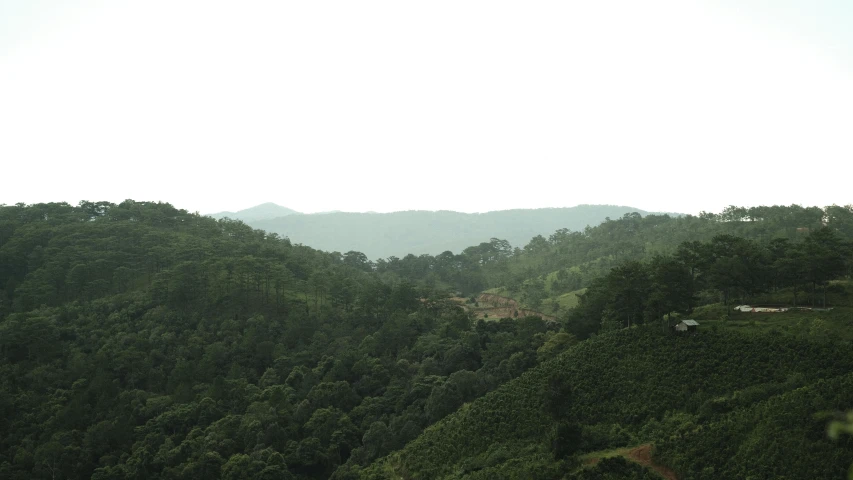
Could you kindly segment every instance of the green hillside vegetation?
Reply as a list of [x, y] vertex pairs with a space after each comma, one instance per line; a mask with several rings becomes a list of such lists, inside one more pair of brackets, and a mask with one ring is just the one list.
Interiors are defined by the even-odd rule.
[[466, 248], [459, 253], [445, 252], [438, 255], [413, 255], [378, 260], [375, 265], [379, 271], [470, 295], [487, 289], [500, 288], [503, 295], [514, 299], [527, 308], [548, 314], [563, 315], [568, 310], [561, 306], [560, 296], [588, 287], [615, 267], [630, 261], [648, 261], [657, 256], [673, 255], [685, 243], [698, 242], [707, 243], [717, 236], [724, 235], [745, 239], [766, 248], [774, 241], [797, 244], [826, 225], [844, 240], [853, 239], [853, 207], [830, 206], [822, 208], [793, 205], [749, 208], [730, 207], [720, 214], [704, 213], [698, 216], [640, 215], [633, 212], [578, 231], [562, 228], [547, 236], [539, 235], [524, 241], [522, 249], [499, 237]]
[[591, 468], [582, 470], [572, 476], [574, 480], [661, 480], [661, 476], [635, 463], [632, 463], [619, 456], [606, 458], [597, 463]]
[[[547, 238], [536, 236], [522, 249], [514, 249], [507, 241], [496, 238], [465, 249], [460, 253], [445, 252], [437, 256], [415, 255], [376, 261], [375, 269], [387, 278], [405, 278], [437, 288], [445, 288], [467, 296], [483, 290], [514, 299], [521, 308], [563, 318], [568, 323], [581, 324], [569, 321], [570, 312], [579, 302], [579, 293], [600, 282], [615, 268], [638, 263], [645, 265], [636, 280], [644, 280], [649, 275], [648, 266], [655, 262], [661, 268], [674, 267], [673, 275], [687, 267], [694, 278], [687, 293], [692, 299], [682, 307], [694, 307], [702, 304], [741, 302], [823, 305], [825, 296], [831, 306], [836, 287], [818, 278], [819, 271], [802, 272], [804, 256], [821, 255], [818, 251], [806, 252], [801, 249], [815, 247], [842, 257], [848, 254], [853, 233], [853, 207], [806, 208], [794, 205], [746, 209], [731, 207], [720, 214], [703, 213], [699, 216], [636, 215], [630, 214], [578, 232], [559, 230]], [[737, 268], [750, 269], [750, 274], [737, 279], [730, 275], [732, 284], [722, 289], [711, 288], [725, 281], [723, 272], [739, 272], [726, 265], [741, 257], [749, 259]], [[581, 337], [585, 336], [594, 325], [572, 331]], [[596, 309], [588, 320], [598, 322], [600, 312]], [[832, 257], [815, 266], [832, 264]], [[846, 271], [832, 273], [843, 276], [849, 274], [849, 264]], [[703, 266], [715, 271], [702, 271]]]
[[789, 478], [842, 478], [853, 457], [853, 441], [835, 442], [826, 436], [827, 414], [853, 404], [853, 362], [847, 345], [805, 341], [779, 336], [745, 335], [704, 331], [694, 336], [663, 335], [650, 328], [632, 328], [609, 333], [580, 343], [552, 361], [546, 362], [430, 427], [417, 440], [361, 473], [363, 478], [585, 478], [577, 453], [654, 442], [656, 458], [685, 478], [748, 478], [782, 478], [780, 472], [789, 471]]
[[[560, 250], [559, 241], [531, 243], [519, 254], [481, 263], [484, 277], [519, 270], [531, 276], [516, 285], [489, 290], [509, 297], [517, 292], [522, 304], [542, 305], [564, 280], [570, 287], [587, 286], [563, 317], [564, 330], [578, 338], [593, 338], [572, 348], [573, 353], [597, 345], [599, 354], [616, 358], [575, 359], [570, 351], [561, 357], [558, 368], [538, 367], [537, 386], [523, 382], [527, 375], [429, 429], [419, 439], [366, 472], [366, 478], [401, 475], [405, 478], [482, 478], [499, 473], [504, 478], [571, 478], [579, 460], [570, 453], [603, 447], [623, 447], [645, 442], [664, 443], [673, 467], [684, 478], [743, 478], [746, 471], [754, 478], [779, 478], [780, 471], [799, 472], [789, 478], [837, 478], [850, 462], [849, 451], [826, 439], [826, 416], [810, 424], [786, 423], [796, 441], [781, 447], [747, 434], [748, 428], [729, 435], [732, 448], [754, 449], [771, 448], [774, 454], [757, 456], [766, 463], [752, 467], [745, 452], [737, 465], [725, 464], [726, 455], [710, 449], [717, 462], [698, 463], [677, 454], [691, 445], [666, 443], [676, 434], [680, 441], [710, 442], [709, 437], [683, 435], [672, 422], [686, 414], [691, 429], [726, 429], [728, 420], [708, 413], [711, 399], [746, 391], [771, 389], [774, 397], [797, 389], [801, 410], [834, 412], [850, 406], [850, 390], [831, 397], [815, 380], [847, 387], [850, 377], [839, 378], [848, 368], [800, 376], [792, 365], [754, 365], [744, 360], [774, 342], [789, 342], [787, 347], [775, 351], [772, 362], [782, 362], [780, 352], [807, 352], [813, 342], [849, 342], [853, 310], [847, 284], [853, 255], [850, 207], [819, 209], [777, 207], [771, 211], [810, 214], [817, 223], [810, 227], [782, 227], [806, 220], [779, 215], [767, 221], [732, 217], [733, 207], [723, 214], [681, 218], [628, 216], [570, 236]], [[632, 389], [632, 400], [649, 394], [671, 412], [636, 410], [618, 401], [621, 421], [589, 411], [551, 415], [551, 437], [536, 434], [548, 429], [549, 417], [535, 408], [550, 401], [536, 392], [572, 388], [571, 394], [557, 394], [561, 409], [574, 408], [578, 390], [597, 408], [615, 402], [621, 388]], [[652, 375], [636, 364], [646, 359], [626, 345], [603, 345], [608, 331], [631, 336], [633, 342], [654, 338], [656, 373]], [[775, 315], [732, 312], [733, 304], [771, 302], [804, 306], [809, 308]], [[669, 328], [682, 317], [706, 320], [699, 338], [673, 337]], [[724, 345], [709, 345], [690, 358], [668, 349], [672, 341], [703, 342], [723, 336]], [[758, 377], [755, 385], [737, 384], [755, 373], [794, 376], [773, 380], [781, 386], [770, 386]], [[831, 366], [850, 345], [815, 354], [818, 360]], [[809, 441], [811, 454], [803, 463], [789, 462], [797, 445]], [[466, 446], [436, 439], [468, 438], [485, 430], [491, 435]], [[598, 256], [609, 247], [632, 252], [616, 261], [614, 256]], [[536, 262], [541, 261], [544, 272], [565, 261], [566, 269], [537, 276]], [[700, 239], [673, 244], [687, 227]], [[490, 424], [507, 419], [497, 432], [477, 423], [480, 414]], [[620, 438], [598, 446], [594, 440], [603, 431]], [[738, 414], [761, 418], [770, 407], [758, 407]], [[735, 384], [729, 384], [721, 368], [731, 360]], [[756, 343], [737, 354], [724, 349], [746, 341]], [[597, 251], [571, 258], [583, 244], [594, 245]], [[632, 250], [626, 246], [645, 237], [658, 240]], [[669, 398], [679, 388], [701, 398]], [[704, 357], [716, 367], [696, 372]], [[573, 367], [577, 376], [552, 380]], [[668, 223], [667, 234], [661, 238], [655, 229]], [[596, 378], [597, 385], [574, 386]], [[756, 422], [755, 429], [769, 428], [767, 423]], [[625, 231], [625, 243], [614, 232]], [[599, 243], [589, 240], [607, 234]], [[506, 450], [496, 458], [496, 447]], [[778, 430], [766, 436], [776, 440]], [[786, 462], [776, 462], [778, 456], [786, 456]], [[504, 403], [503, 412], [492, 408]], [[632, 372], [625, 377], [614, 371]], [[569, 452], [558, 447], [570, 444]], [[513, 458], [502, 463], [494, 459]]]
[[[689, 316], [700, 321], [703, 327], [714, 329], [725, 329], [745, 333], [780, 334], [814, 339], [835, 340], [853, 342], [853, 308], [847, 307], [836, 307], [829, 311], [792, 311], [783, 313], [760, 314], [744, 312], [732, 312], [721, 305], [710, 305], [706, 308], [699, 308]], [[852, 293], [848, 298], [853, 298]]]
[[383, 282], [360, 253], [330, 254], [307, 248], [236, 222], [199, 216], [165, 204], [128, 201], [121, 203], [42, 204], [0, 207], [0, 332], [0, 479], [144, 478], [148, 479], [327, 478], [341, 465], [363, 466], [414, 439], [425, 427], [536, 364], [541, 359], [560, 353], [560, 344], [548, 343], [558, 326], [536, 318], [474, 323], [457, 305], [407, 282]]
[[578, 290], [562, 294], [557, 297], [556, 301], [559, 306], [563, 311], [567, 311], [575, 307], [579, 304], [579, 298], [588, 290], [584, 288]]
[[[121, 203], [93, 202], [0, 206], [0, 479], [166, 479], [549, 478], [582, 479], [639, 478], [840, 478], [853, 459], [853, 438], [841, 412], [853, 406], [850, 347], [853, 336], [853, 207], [764, 207], [682, 217], [630, 214], [575, 232], [560, 229], [548, 238], [536, 235], [521, 249], [498, 237], [454, 252], [372, 260], [356, 249], [324, 252], [228, 219], [216, 220], [164, 204], [129, 200]], [[744, 303], [797, 305], [803, 309], [771, 314], [735, 312], [733, 306]], [[700, 320], [699, 332], [676, 336], [669, 327], [686, 317]]]
[[716, 398], [700, 408], [698, 419], [693, 425], [683, 423], [678, 432], [660, 441], [656, 453], [660, 461], [683, 473], [684, 478], [708, 479], [749, 477], [787, 479], [814, 478], [843, 478], [846, 467], [851, 461], [850, 448], [853, 442], [836, 443], [827, 440], [826, 422], [835, 417], [838, 411], [850, 405], [850, 393], [853, 389], [853, 374], [849, 374], [817, 382], [792, 390], [767, 396], [776, 386], [764, 386], [737, 391], [733, 395]]
[[684, 242], [673, 255], [656, 255], [647, 262], [626, 261], [590, 283], [589, 287], [566, 317], [566, 328], [580, 338], [601, 330], [619, 328], [639, 323], [659, 323], [665, 331], [671, 325], [673, 316], [690, 314], [698, 305], [720, 302], [728, 317], [732, 304], [746, 304], [772, 296], [787, 299], [786, 305], [804, 305], [825, 308], [829, 306], [830, 292], [845, 292], [844, 287], [836, 281], [849, 275], [853, 245], [831, 228], [825, 227], [810, 233], [799, 243], [792, 243], [785, 239], [775, 239], [766, 244], [732, 235], [718, 235], [708, 242]]
[[507, 240], [512, 245], [523, 245], [533, 237], [564, 228], [580, 231], [589, 225], [596, 226], [608, 217], [618, 218], [629, 212], [648, 213], [632, 207], [601, 205], [582, 205], [568, 208], [522, 209], [469, 214], [449, 211], [408, 211], [388, 213], [358, 213], [340, 212], [317, 215], [293, 215], [272, 219], [246, 220], [251, 226], [289, 238], [293, 241], [328, 251], [341, 251], [356, 250], [366, 254], [369, 259], [374, 260], [425, 254], [438, 255], [446, 251], [459, 252], [472, 245], [476, 245], [495, 237]]

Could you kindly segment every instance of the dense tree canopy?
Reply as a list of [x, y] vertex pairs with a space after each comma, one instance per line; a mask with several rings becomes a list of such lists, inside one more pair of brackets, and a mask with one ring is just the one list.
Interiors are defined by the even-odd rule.
[[[215, 220], [159, 202], [0, 205], [0, 479], [222, 478], [384, 478], [401, 473], [420, 478], [651, 478], [647, 468], [616, 457], [585, 468], [580, 456], [600, 450], [653, 442], [656, 457], [686, 478], [782, 478], [827, 478], [851, 463], [851, 437], [827, 438], [825, 426], [852, 405], [848, 347], [830, 339], [722, 332], [682, 338], [669, 335], [668, 327], [677, 319], [706, 308], [731, 312], [733, 305], [771, 296], [818, 309], [846, 296], [853, 255], [853, 207], [729, 207], [721, 215], [679, 216], [630, 214], [578, 232], [561, 229], [518, 246], [500, 238], [441, 255], [409, 255], [372, 261], [360, 251], [323, 252], [227, 219]], [[528, 308], [559, 313], [559, 322], [525, 314], [477, 320], [473, 310], [477, 293], [496, 286]], [[572, 308], [556, 304], [567, 293], [578, 301]], [[713, 448], [717, 438], [727, 438], [726, 451]], [[817, 318], [812, 331], [828, 322]], [[777, 449], [767, 443], [783, 437]]]
[[556, 327], [536, 318], [474, 324], [466, 313], [431, 290], [377, 272], [360, 252], [324, 253], [251, 229], [239, 222], [201, 217], [165, 204], [126, 201], [120, 204], [82, 202], [77, 208], [64, 204], [0, 207], [2, 304], [0, 323], [0, 411], [0, 473], [7, 478], [327, 478], [341, 465], [366, 464], [415, 438], [423, 428], [537, 363], [536, 353]]

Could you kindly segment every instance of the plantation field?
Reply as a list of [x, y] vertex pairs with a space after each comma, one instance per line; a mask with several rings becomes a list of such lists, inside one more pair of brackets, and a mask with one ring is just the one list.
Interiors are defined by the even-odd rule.
[[[820, 412], [836, 412], [853, 403], [853, 361], [847, 347], [834, 342], [755, 333], [742, 334], [730, 329], [702, 330], [691, 336], [664, 334], [652, 327], [638, 327], [606, 333], [580, 343], [553, 360], [545, 362], [426, 429], [416, 440], [362, 472], [362, 478], [570, 478], [575, 479], [652, 478], [614, 457], [625, 457], [645, 465], [656, 465], [658, 473], [669, 472], [665, 478], [717, 479], [742, 477], [753, 472], [756, 478], [780, 478], [781, 472], [791, 472], [787, 478], [841, 478], [853, 459], [852, 441], [834, 442], [825, 435], [829, 416]], [[581, 455], [580, 460], [552, 450], [562, 430], [576, 437], [569, 445]], [[591, 458], [601, 459], [601, 472], [577, 468]], [[552, 401], [557, 406], [557, 423], [544, 407]], [[807, 454], [800, 456], [786, 453], [807, 447]]]
[[[757, 313], [730, 311], [721, 305], [714, 305], [698, 309], [692, 317], [700, 322], [700, 329], [709, 329], [728, 330], [745, 333], [758, 334], [778, 334], [822, 340], [853, 342], [853, 307], [837, 307], [827, 311], [793, 311], [778, 313]], [[726, 313], [730, 314], [727, 319]]]

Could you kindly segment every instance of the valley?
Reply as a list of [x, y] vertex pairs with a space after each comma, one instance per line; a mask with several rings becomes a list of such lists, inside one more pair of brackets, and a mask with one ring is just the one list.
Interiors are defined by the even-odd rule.
[[[322, 251], [226, 218], [216, 220], [157, 202], [123, 201], [0, 206], [0, 476], [4, 478], [127, 478], [452, 479], [547, 478], [573, 480], [765, 478], [842, 479], [853, 461], [853, 436], [845, 434], [845, 412], [853, 408], [853, 281], [853, 207], [732, 209], [703, 217], [629, 214], [577, 231], [561, 228], [517, 248], [498, 238], [454, 251], [371, 260], [362, 251]], [[761, 314], [737, 305], [795, 305], [805, 308]], [[697, 329], [678, 334], [672, 327], [687, 318], [698, 323]]]
[[853, 480], [853, 72], [853, 0], [775, 0], [464, 2], [0, 0], [0, 480]]

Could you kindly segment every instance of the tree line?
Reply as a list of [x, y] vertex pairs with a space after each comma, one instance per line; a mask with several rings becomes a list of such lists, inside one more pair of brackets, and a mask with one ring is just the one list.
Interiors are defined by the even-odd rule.
[[582, 338], [599, 331], [658, 321], [666, 327], [672, 315], [688, 315], [700, 304], [720, 303], [728, 307], [734, 303], [745, 304], [763, 293], [784, 291], [794, 306], [801, 305], [805, 299], [811, 307], [827, 307], [827, 292], [831, 287], [831, 282], [849, 276], [853, 260], [853, 242], [843, 239], [833, 228], [823, 227], [809, 233], [799, 242], [792, 242], [785, 238], [777, 238], [765, 243], [731, 235], [717, 235], [707, 242], [695, 241], [681, 243], [673, 254], [653, 256], [649, 261], [626, 261], [593, 281], [575, 309], [566, 316], [566, 328]]

